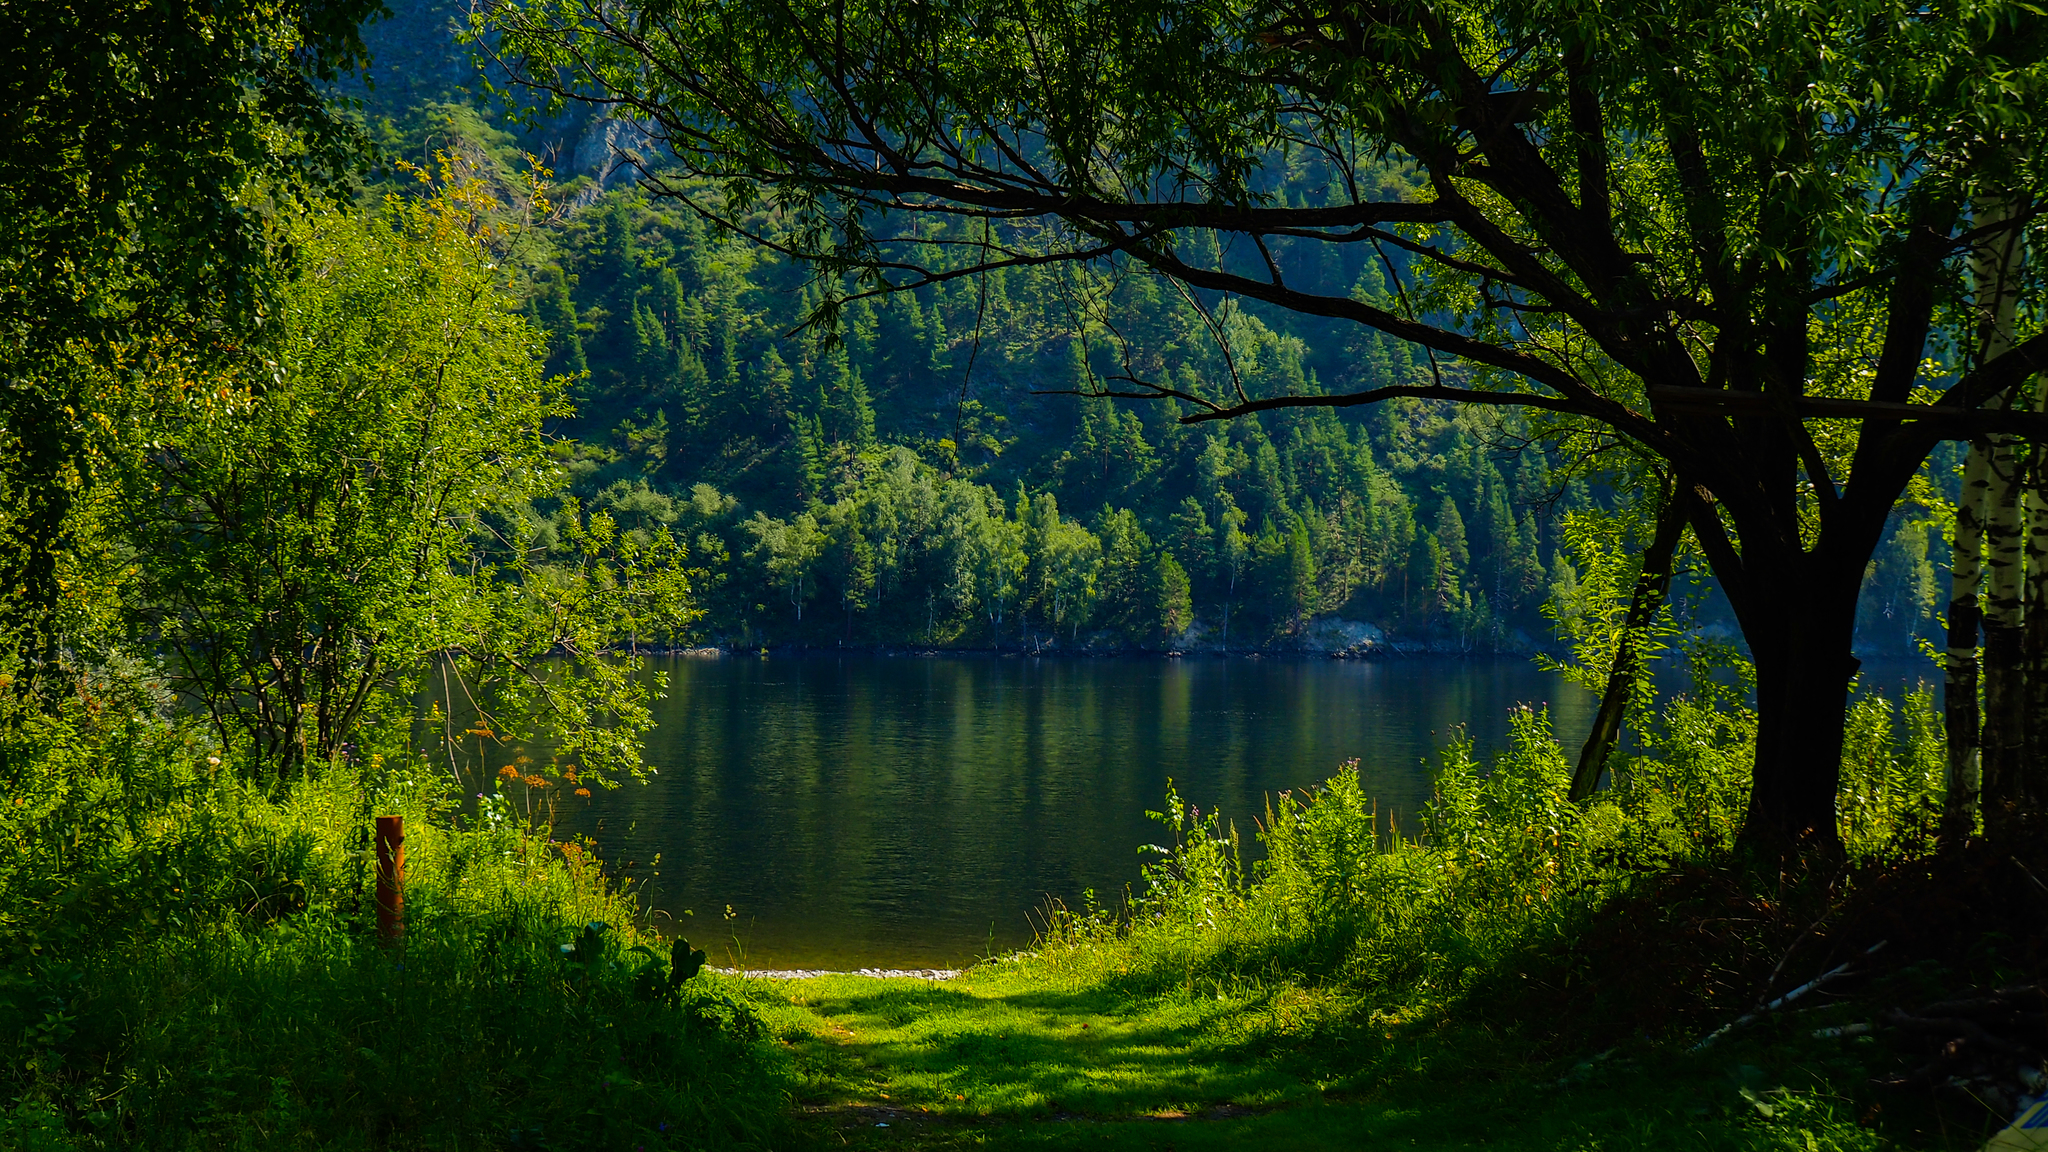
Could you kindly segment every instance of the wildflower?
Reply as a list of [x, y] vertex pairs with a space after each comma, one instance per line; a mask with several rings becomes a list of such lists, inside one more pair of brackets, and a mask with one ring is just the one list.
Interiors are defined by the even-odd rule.
[[218, 767], [221, 763], [221, 759], [217, 756], [209, 756], [207, 759], [207, 763], [211, 766]]
[[592, 795], [590, 789], [582, 787], [575, 789], [574, 795], [587, 798]]
[[544, 777], [537, 775], [532, 775], [525, 777], [524, 782], [528, 787], [538, 788], [550, 786], [550, 782]]
[[499, 771], [498, 776], [506, 778], [518, 778], [520, 775], [519, 769], [509, 764], [502, 767]]

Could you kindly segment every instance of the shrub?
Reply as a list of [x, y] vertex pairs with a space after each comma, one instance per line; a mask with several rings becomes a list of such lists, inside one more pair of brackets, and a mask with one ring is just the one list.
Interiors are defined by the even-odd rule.
[[[495, 796], [459, 827], [440, 776], [405, 765], [337, 763], [293, 783], [264, 786], [233, 770], [135, 667], [90, 667], [59, 710], [16, 719], [0, 757], [8, 801], [0, 815], [0, 1044], [12, 1107], [0, 1121], [0, 1148], [497, 1146], [703, 1148], [750, 1146], [771, 1135], [787, 1098], [785, 1070], [763, 1036], [744, 984], [707, 974], [669, 981], [669, 949], [636, 930], [632, 897], [609, 884], [581, 845], [556, 843]], [[389, 811], [407, 816], [407, 932], [402, 945], [379, 946], [371, 899], [370, 816]]]

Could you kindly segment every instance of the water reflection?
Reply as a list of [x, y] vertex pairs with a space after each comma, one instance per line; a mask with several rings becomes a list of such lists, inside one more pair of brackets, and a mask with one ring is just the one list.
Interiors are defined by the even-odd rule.
[[611, 860], [660, 861], [647, 893], [653, 906], [684, 920], [682, 930], [702, 942], [723, 936], [722, 909], [731, 904], [750, 965], [943, 964], [1029, 941], [1028, 913], [1049, 893], [1074, 902], [1085, 888], [1112, 894], [1137, 878], [1138, 846], [1156, 838], [1144, 810], [1158, 807], [1170, 776], [1188, 801], [1233, 815], [1247, 840], [1267, 794], [1318, 782], [1354, 756], [1383, 809], [1408, 815], [1427, 794], [1426, 761], [1454, 725], [1467, 722], [1482, 745], [1498, 744], [1515, 702], [1548, 703], [1561, 735], [1577, 741], [1591, 721], [1592, 697], [1521, 660], [1360, 663], [1322, 660], [1099, 660], [962, 657], [801, 657], [665, 660], [670, 683], [647, 754], [660, 773], [648, 787], [624, 786], [567, 815], [570, 830], [593, 832]]

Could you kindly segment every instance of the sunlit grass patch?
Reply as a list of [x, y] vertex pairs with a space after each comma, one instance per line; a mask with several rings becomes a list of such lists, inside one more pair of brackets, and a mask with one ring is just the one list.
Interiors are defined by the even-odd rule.
[[944, 1115], [987, 1117], [1074, 1113], [1115, 1116], [1207, 1108], [1220, 1104], [1261, 1106], [1302, 1096], [1306, 1086], [1281, 1063], [1263, 1059], [1227, 1024], [1246, 1004], [1209, 997], [1167, 997], [1136, 1003], [1112, 990], [1069, 985], [1043, 968], [1013, 963], [980, 968], [947, 983], [826, 976], [784, 986], [821, 1023], [802, 1041], [800, 1054], [808, 1073], [802, 1092], [812, 1103], [846, 1105], [888, 1102]]

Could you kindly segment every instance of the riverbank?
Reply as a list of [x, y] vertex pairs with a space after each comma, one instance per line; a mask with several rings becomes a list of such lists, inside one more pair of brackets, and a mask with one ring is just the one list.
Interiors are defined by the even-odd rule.
[[1428, 796], [1430, 766], [1460, 723], [1483, 751], [1501, 746], [1517, 704], [1546, 705], [1562, 740], [1582, 739], [1597, 699], [1525, 660], [1335, 661], [1322, 658], [1039, 658], [989, 655], [879, 656], [864, 652], [784, 653], [765, 658], [663, 659], [647, 669], [666, 676], [645, 754], [661, 771], [645, 785], [559, 800], [562, 832], [592, 836], [622, 873], [647, 882], [641, 897], [711, 947], [713, 963], [757, 969], [957, 968], [978, 957], [1028, 946], [1047, 896], [1078, 906], [1090, 889], [1111, 902], [1139, 877], [1139, 846], [1158, 841], [1146, 811], [1158, 808], [1170, 778], [1192, 804], [1230, 811], [1246, 838], [1269, 798], [1311, 787], [1354, 761], [1367, 789], [1405, 826]]
[[1405, 635], [1373, 623], [1328, 616], [1311, 619], [1298, 631], [1255, 646], [1224, 642], [1217, 630], [1199, 621], [1170, 643], [1156, 646], [1133, 645], [1111, 631], [1096, 632], [1062, 640], [1056, 635], [1027, 634], [1013, 644], [925, 644], [905, 642], [831, 643], [727, 641], [698, 647], [634, 649], [643, 655], [705, 657], [783, 653], [849, 652], [911, 656], [987, 654], [1053, 657], [1154, 657], [1223, 656], [1254, 658], [1296, 656], [1372, 659], [1424, 656], [1457, 657], [1526, 657], [1559, 649], [1541, 643], [1520, 629], [1496, 635]]
[[[798, 1115], [812, 1146], [959, 1148], [1487, 1147], [1509, 1149], [1977, 1149], [2042, 1087], [2041, 970], [2048, 953], [2035, 878], [2048, 864], [1967, 842], [1939, 845], [1923, 814], [1939, 810], [1917, 744], [1873, 745], [1844, 774], [1846, 856], [1757, 869], [1731, 845], [1746, 778], [1740, 740], [1711, 760], [1637, 761], [1632, 775], [1585, 807], [1564, 800], [1571, 762], [1527, 712], [1509, 748], [1489, 761], [1447, 757], [1419, 838], [1380, 839], [1367, 797], [1343, 775], [1305, 796], [1279, 798], [1260, 821], [1266, 864], [1247, 871], [1235, 836], [1216, 814], [1169, 794], [1145, 888], [1124, 908], [1053, 909], [1035, 947], [940, 982], [827, 977], [777, 984], [765, 1012], [797, 1059]], [[1681, 700], [1665, 723], [1692, 741], [1703, 733]]]

